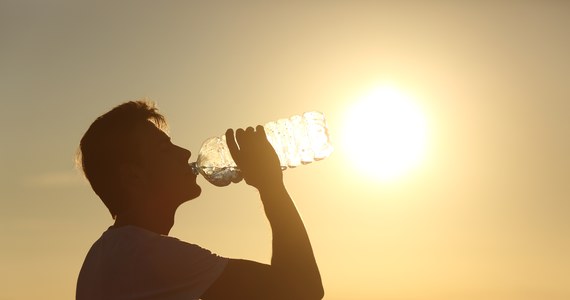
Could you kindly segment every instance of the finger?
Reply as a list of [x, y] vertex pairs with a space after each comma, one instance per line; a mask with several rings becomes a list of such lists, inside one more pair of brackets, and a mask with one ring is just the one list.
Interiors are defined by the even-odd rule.
[[245, 136], [246, 135], [244, 130], [240, 128], [238, 129], [237, 129], [235, 134], [235, 138], [240, 147], [240, 150], [243, 146], [243, 144]]
[[232, 158], [237, 165], [239, 159], [238, 157], [239, 155], [239, 150], [234, 137], [234, 132], [231, 128], [227, 130], [225, 134], [226, 138], [226, 143], [230, 152]]
[[255, 132], [253, 127], [247, 127], [246, 130], [247, 136], [249, 140], [250, 138], [250, 140], [255, 136]]
[[240, 148], [251, 146], [254, 140], [255, 133], [253, 128], [252, 127], [248, 127], [242, 132], [244, 133], [237, 137], [238, 138], [238, 142], [240, 146]]
[[263, 126], [262, 125], [258, 125], [257, 124], [256, 129], [257, 132], [265, 134], [265, 130]]
[[261, 139], [265, 140], [266, 138], [266, 133], [264, 127], [261, 125], [257, 125], [256, 128], [256, 133], [258, 138]]

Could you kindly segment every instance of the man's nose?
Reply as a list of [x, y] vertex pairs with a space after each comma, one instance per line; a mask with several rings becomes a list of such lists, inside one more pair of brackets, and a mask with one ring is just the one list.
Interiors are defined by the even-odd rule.
[[188, 160], [189, 160], [192, 154], [190, 150], [186, 149], [184, 149], [185, 155], [185, 159]]
[[185, 160], [188, 161], [190, 158], [192, 153], [191, 152], [191, 151], [182, 147], [179, 147], [181, 151], [181, 153]]

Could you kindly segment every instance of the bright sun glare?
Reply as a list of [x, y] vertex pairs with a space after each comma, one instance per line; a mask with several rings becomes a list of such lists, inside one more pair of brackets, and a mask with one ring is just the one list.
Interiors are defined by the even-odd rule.
[[355, 103], [347, 113], [343, 136], [343, 145], [347, 152], [351, 163], [358, 169], [370, 176], [383, 181], [389, 181], [399, 178], [421, 162], [426, 150], [427, 126], [425, 117], [418, 105], [407, 95], [394, 87], [382, 86], [377, 88]]

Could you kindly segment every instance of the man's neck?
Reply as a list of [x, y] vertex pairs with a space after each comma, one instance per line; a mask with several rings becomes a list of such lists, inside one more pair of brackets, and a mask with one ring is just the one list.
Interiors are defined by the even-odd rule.
[[172, 210], [159, 210], [131, 211], [126, 212], [117, 216], [115, 220], [114, 226], [119, 227], [129, 225], [140, 227], [158, 234], [168, 235], [174, 223], [175, 208]]

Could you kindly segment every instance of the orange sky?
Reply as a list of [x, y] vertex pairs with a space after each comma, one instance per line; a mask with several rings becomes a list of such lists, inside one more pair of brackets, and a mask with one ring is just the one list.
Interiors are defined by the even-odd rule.
[[[0, 165], [1, 272], [2, 299], [65, 299], [74, 297], [76, 276], [88, 248], [112, 222], [105, 208], [73, 168], [73, 154], [82, 134], [97, 116], [123, 101], [144, 97], [154, 99], [170, 122], [172, 141], [196, 153], [203, 139], [223, 133], [226, 128], [262, 123], [310, 110], [325, 112], [336, 149], [332, 156], [323, 161], [286, 171], [285, 181], [306, 223], [321, 270], [328, 300], [361, 299], [486, 299], [570, 299], [570, 190], [566, 181], [570, 178], [569, 137], [570, 4], [560, 1], [471, 4], [411, 2], [396, 5], [389, 1], [298, 1], [276, 4], [247, 1], [201, 1], [169, 3], [150, 1], [84, 4], [66, 1], [5, 1], [0, 4], [0, 98], [2, 102]], [[341, 139], [347, 113], [362, 94], [385, 81], [413, 94], [429, 123], [429, 146], [422, 164], [401, 178], [388, 183], [358, 172]], [[203, 196], [180, 207], [171, 235], [204, 246], [221, 255], [269, 262], [271, 233], [255, 191], [244, 184], [215, 189], [202, 179]]]

